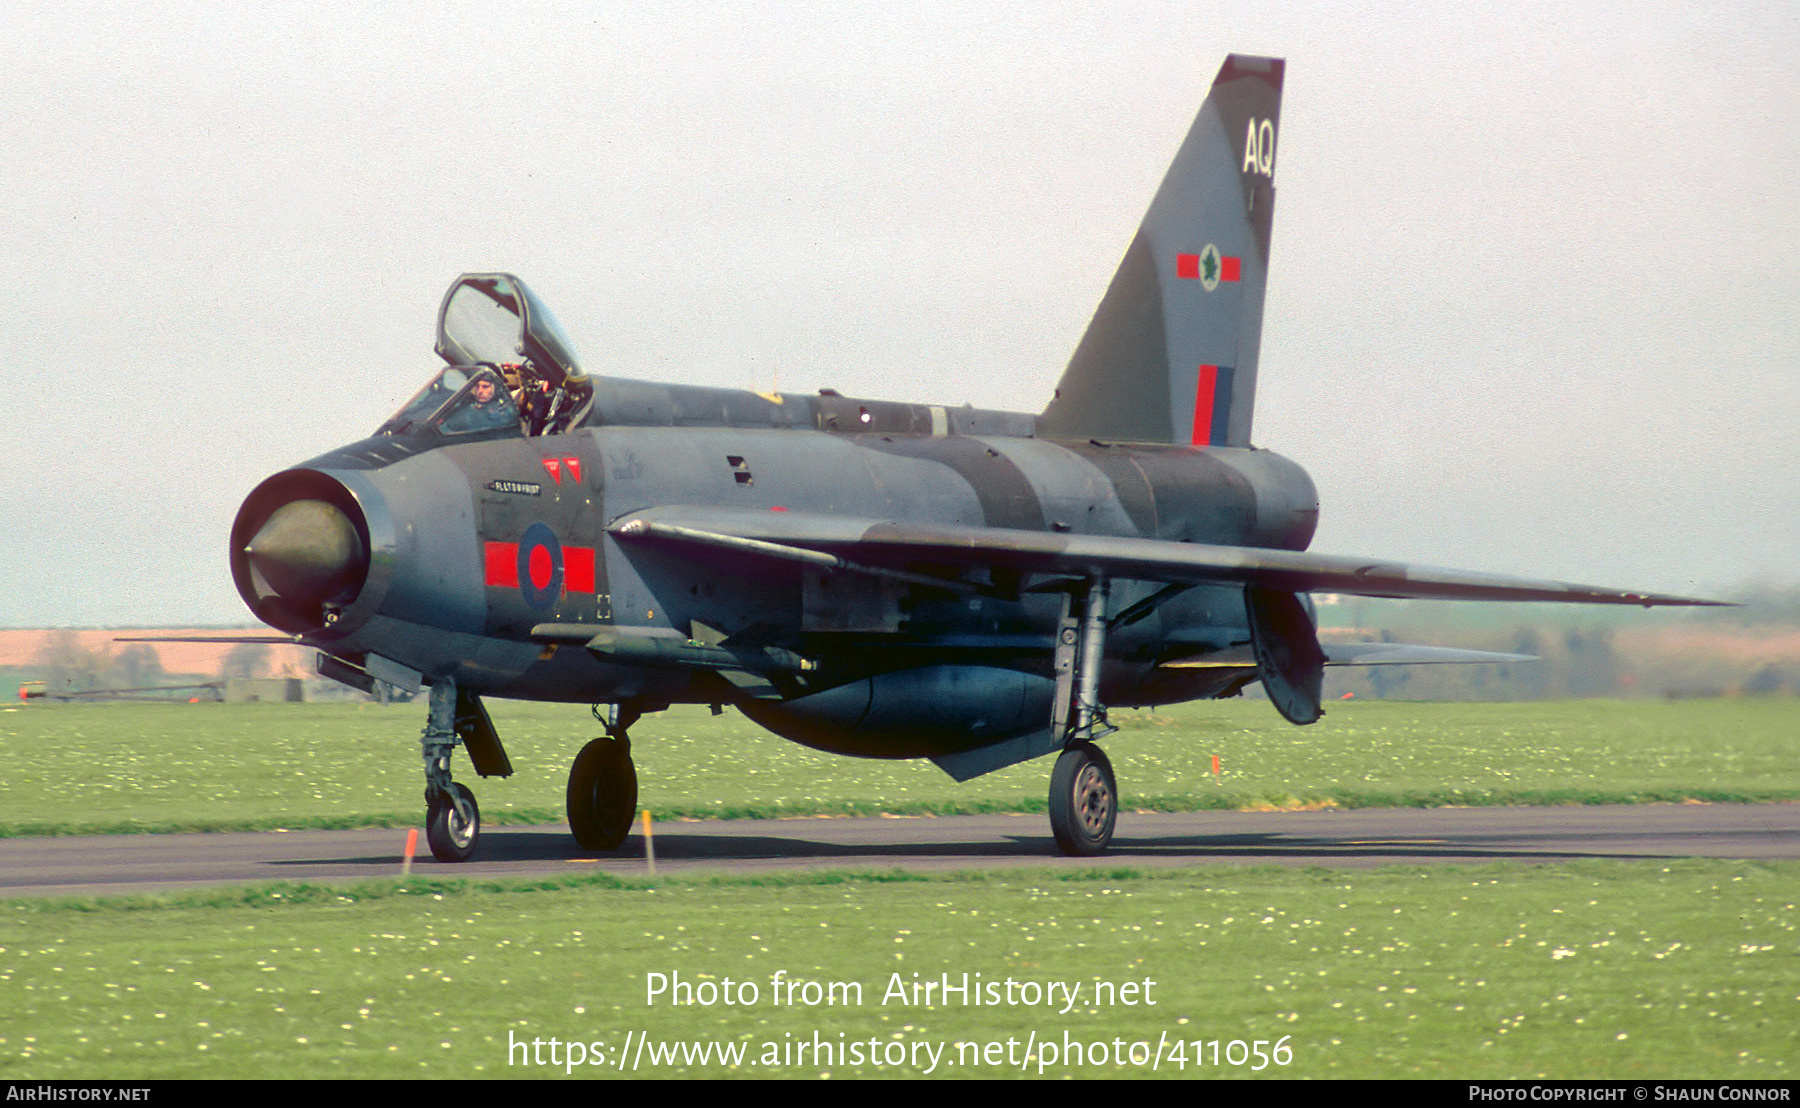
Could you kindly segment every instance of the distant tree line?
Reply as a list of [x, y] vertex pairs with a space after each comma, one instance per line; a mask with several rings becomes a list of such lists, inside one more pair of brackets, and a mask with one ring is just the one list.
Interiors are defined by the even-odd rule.
[[[1785, 657], [1754, 659], [1709, 655], [1700, 639], [1688, 653], [1648, 649], [1637, 639], [1622, 647], [1613, 628], [1550, 625], [1459, 635], [1384, 630], [1351, 635], [1327, 635], [1327, 641], [1411, 642], [1528, 655], [1538, 660], [1492, 664], [1409, 665], [1327, 668], [1326, 696], [1421, 700], [1528, 700], [1603, 697], [1691, 697], [1800, 694], [1800, 659]], [[1756, 628], [1745, 627], [1745, 637], [1756, 637]]]
[[[122, 644], [118, 649], [87, 647], [73, 630], [52, 631], [33, 656], [35, 675], [51, 693], [81, 692], [104, 689], [130, 689], [154, 687], [171, 681], [154, 646], [147, 643]], [[224, 656], [217, 675], [221, 680], [259, 676], [266, 671], [271, 650], [263, 643], [244, 643], [233, 646]]]

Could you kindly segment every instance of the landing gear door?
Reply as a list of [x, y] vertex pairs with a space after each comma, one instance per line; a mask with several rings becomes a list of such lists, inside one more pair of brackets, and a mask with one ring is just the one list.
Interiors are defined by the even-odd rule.
[[520, 279], [510, 273], [464, 274], [449, 289], [440, 308], [436, 352], [452, 365], [514, 365], [525, 359], [556, 388], [585, 378], [573, 346], [551, 312]]
[[1251, 586], [1245, 589], [1246, 609], [1252, 635], [1254, 652], [1265, 691], [1280, 714], [1294, 724], [1307, 725], [1322, 717], [1322, 681], [1325, 658], [1317, 640], [1314, 622], [1297, 594]]

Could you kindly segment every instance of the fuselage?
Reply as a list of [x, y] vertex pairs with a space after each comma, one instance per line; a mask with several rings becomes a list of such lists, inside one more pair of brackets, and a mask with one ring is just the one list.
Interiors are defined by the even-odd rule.
[[[434, 430], [362, 440], [268, 479], [246, 502], [234, 535], [234, 570], [245, 597], [264, 619], [358, 665], [369, 656], [488, 695], [573, 702], [734, 703], [769, 728], [815, 746], [877, 756], [913, 757], [1042, 726], [1055, 685], [1048, 667], [1064, 597], [969, 566], [944, 566], [944, 576], [980, 589], [940, 590], [924, 584], [626, 550], [607, 529], [637, 514], [672, 505], [1249, 546], [1304, 550], [1316, 525], [1317, 497], [1301, 467], [1267, 450], [1051, 441], [1036, 437], [1034, 415], [601, 380], [586, 420], [568, 433], [526, 438], [513, 429], [459, 437]], [[1241, 587], [1194, 588], [1155, 606], [1108, 638], [1102, 684], [1109, 704], [1154, 704], [1222, 694], [1244, 678], [1240, 670], [1159, 669], [1160, 663], [1248, 642]], [[782, 696], [747, 697], [706, 666], [642, 664], [542, 639], [544, 625], [615, 628], [762, 643], [815, 661], [803, 687]], [[298, 501], [333, 504], [363, 546], [361, 561], [326, 584], [269, 582], [241, 552], [277, 510]], [[1117, 614], [1156, 589], [1121, 581], [1110, 602]]]

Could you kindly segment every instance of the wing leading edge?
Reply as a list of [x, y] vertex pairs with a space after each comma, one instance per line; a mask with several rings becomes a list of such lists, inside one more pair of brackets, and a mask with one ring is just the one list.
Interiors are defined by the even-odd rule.
[[879, 576], [898, 577], [952, 589], [980, 588], [960, 577], [961, 570], [975, 566], [1046, 575], [1153, 581], [1174, 584], [1240, 583], [1283, 592], [1329, 592], [1380, 598], [1572, 603], [1643, 606], [1724, 606], [1711, 600], [1307, 552], [997, 528], [937, 526], [801, 512], [763, 512], [697, 507], [667, 507], [647, 510], [613, 523], [608, 531], [621, 542], [654, 544], [672, 548], [721, 550]]

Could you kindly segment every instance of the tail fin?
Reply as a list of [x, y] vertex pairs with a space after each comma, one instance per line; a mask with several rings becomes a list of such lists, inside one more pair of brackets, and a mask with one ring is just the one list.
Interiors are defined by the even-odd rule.
[[1233, 55], [1227, 58], [1040, 421], [1039, 434], [1054, 438], [1239, 446], [1250, 441], [1274, 198], [1273, 176], [1284, 60]]

